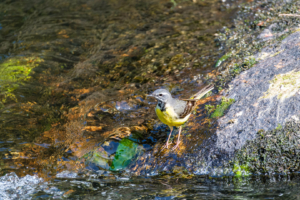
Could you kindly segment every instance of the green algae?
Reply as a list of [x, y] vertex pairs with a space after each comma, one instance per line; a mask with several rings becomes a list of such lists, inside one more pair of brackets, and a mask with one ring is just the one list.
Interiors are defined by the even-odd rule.
[[276, 127], [276, 130], [278, 130], [282, 129], [282, 125], [281, 124], [277, 124], [279, 125]]
[[232, 52], [228, 53], [224, 55], [216, 62], [215, 67], [218, 67], [226, 60], [233, 54], [230, 53]]
[[28, 81], [31, 77], [30, 74], [34, 68], [38, 66], [43, 60], [37, 57], [14, 57], [16, 58], [11, 58], [6, 60], [1, 64], [0, 65], [0, 93], [3, 97], [1, 101], [4, 103], [9, 99], [13, 100], [17, 102], [17, 98], [13, 93], [19, 86], [23, 84], [24, 81]]
[[234, 104], [234, 99], [224, 99], [226, 98], [222, 99], [222, 103], [219, 105], [217, 105], [216, 109], [213, 114], [209, 117], [213, 118], [217, 118], [220, 117], [224, 115], [224, 113], [233, 102]]
[[235, 162], [233, 166], [233, 171], [236, 177], [246, 176], [250, 176], [251, 175], [248, 163], [243, 164], [241, 165], [237, 162]]
[[249, 67], [247, 68], [252, 68], [257, 62], [255, 58], [252, 56], [249, 57], [244, 60], [244, 61], [243, 65]]
[[209, 115], [215, 110], [215, 106], [213, 105], [208, 105], [210, 104], [206, 105], [205, 104], [205, 109]]
[[110, 167], [110, 170], [113, 171], [118, 171], [123, 169], [127, 167], [138, 154], [141, 153], [142, 149], [138, 144], [127, 138], [123, 138], [119, 143], [119, 145], [117, 149], [116, 154], [113, 161]]
[[228, 109], [230, 105], [234, 103], [236, 101], [233, 99], [228, 99], [224, 97], [222, 97], [221, 102], [220, 104], [216, 106], [210, 105], [205, 105], [205, 109], [207, 110], [208, 114], [213, 113], [210, 116], [210, 118], [218, 118], [224, 115], [224, 112]]

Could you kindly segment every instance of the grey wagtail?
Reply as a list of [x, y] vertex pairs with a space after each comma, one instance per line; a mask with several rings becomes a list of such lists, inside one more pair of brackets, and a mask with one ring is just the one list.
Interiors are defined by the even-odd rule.
[[179, 125], [179, 130], [178, 137], [176, 145], [175, 145], [172, 150], [177, 148], [180, 142], [180, 137], [182, 126], [189, 118], [193, 110], [196, 106], [196, 102], [207, 93], [215, 87], [212, 85], [208, 85], [202, 89], [194, 95], [189, 99], [181, 99], [183, 100], [172, 98], [170, 92], [165, 89], [158, 89], [148, 96], [156, 98], [158, 101], [157, 105], [155, 109], [157, 115], [161, 122], [169, 126], [170, 131], [165, 147], [168, 148], [169, 144], [169, 140], [173, 130], [174, 126], [178, 127]]

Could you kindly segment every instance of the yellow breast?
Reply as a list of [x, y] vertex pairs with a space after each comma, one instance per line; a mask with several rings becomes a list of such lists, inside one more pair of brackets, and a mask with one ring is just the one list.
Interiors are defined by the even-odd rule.
[[169, 126], [180, 126], [184, 124], [188, 119], [190, 115], [187, 115], [185, 118], [181, 119], [177, 117], [179, 116], [175, 113], [173, 108], [166, 106], [166, 110], [165, 111], [161, 111], [159, 107], [157, 105], [155, 109], [157, 115], [160, 120], [160, 121]]

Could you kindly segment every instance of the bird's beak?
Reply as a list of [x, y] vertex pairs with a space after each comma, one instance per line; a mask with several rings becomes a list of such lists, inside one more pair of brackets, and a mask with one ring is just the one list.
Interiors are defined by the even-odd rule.
[[147, 95], [147, 99], [149, 97], [155, 97], [151, 94]]

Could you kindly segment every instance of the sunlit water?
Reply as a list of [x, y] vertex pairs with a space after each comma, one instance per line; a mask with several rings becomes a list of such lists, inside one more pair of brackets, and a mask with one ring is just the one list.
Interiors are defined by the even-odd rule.
[[[266, 177], [213, 179], [205, 176], [181, 178], [167, 177], [146, 178], [142, 177], [131, 177], [126, 173], [126, 167], [139, 156], [153, 148], [155, 143], [164, 141], [168, 128], [158, 123], [153, 110], [154, 103], [146, 99], [146, 94], [162, 86], [168, 88], [177, 96], [187, 97], [209, 81], [215, 74], [215, 62], [223, 53], [214, 42], [216, 32], [224, 26], [230, 27], [237, 7], [241, 2], [211, 1], [120, 1], [38, 1], [19, 1], [0, 2], [0, 169], [0, 199], [46, 199], [50, 198], [99, 199], [205, 199], [297, 198], [298, 177], [278, 177], [270, 179]], [[120, 176], [119, 170], [125, 172]]]

